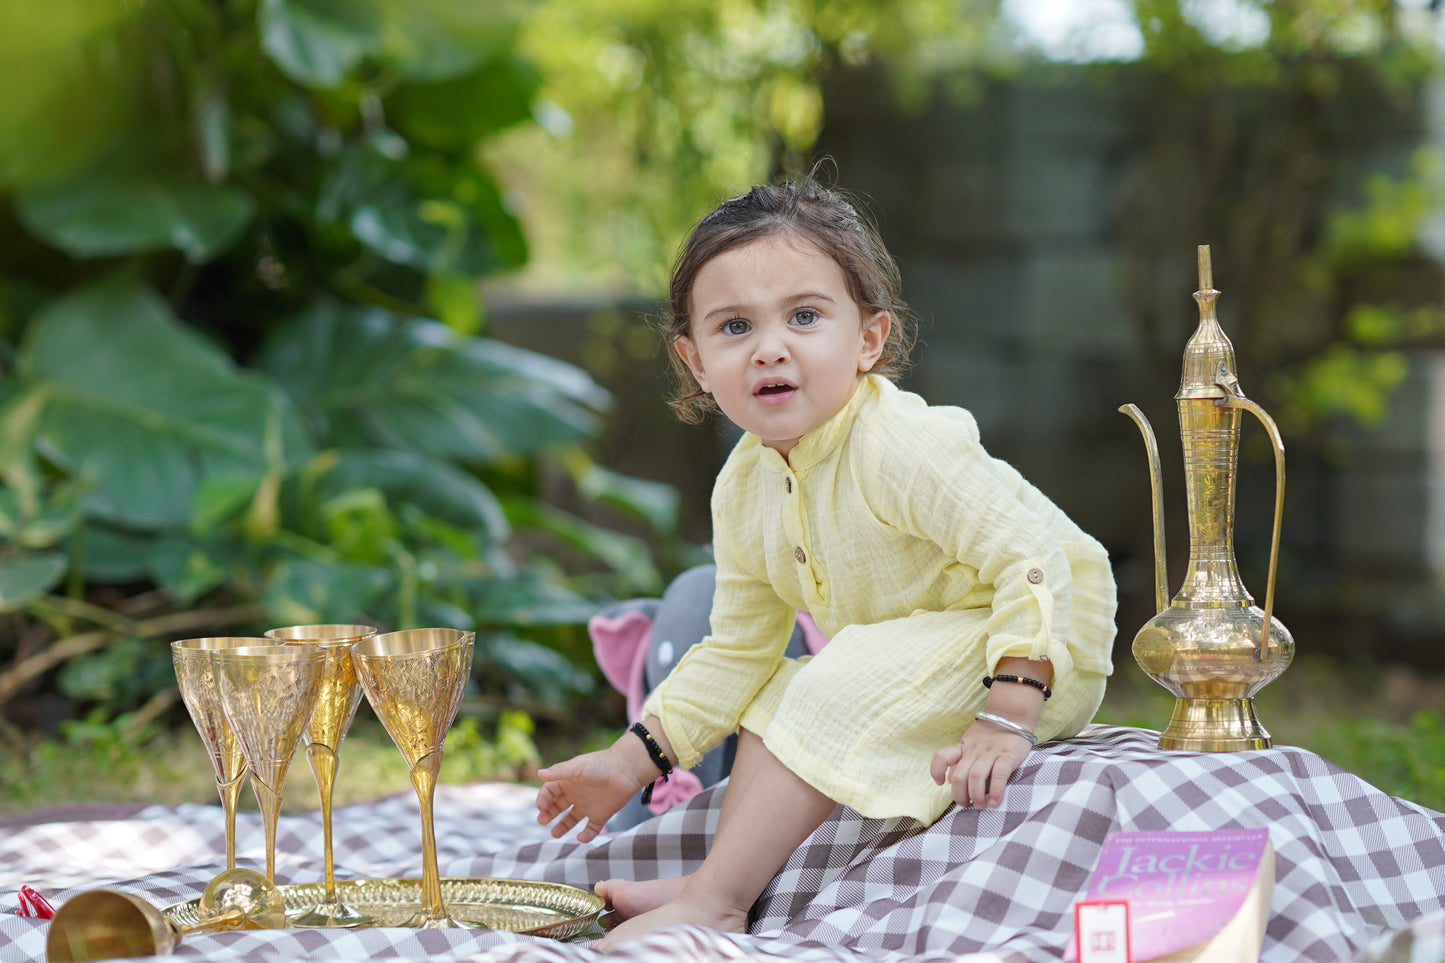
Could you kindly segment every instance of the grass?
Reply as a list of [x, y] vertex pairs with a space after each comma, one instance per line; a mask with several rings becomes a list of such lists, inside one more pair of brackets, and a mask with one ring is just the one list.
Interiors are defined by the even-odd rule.
[[[0, 816], [55, 806], [102, 801], [110, 803], [146, 802], [172, 806], [185, 802], [216, 802], [218, 797], [209, 757], [196, 731], [188, 728], [163, 731], [138, 738], [124, 736], [120, 725], [93, 723], [67, 727], [66, 737], [40, 743], [24, 758], [0, 758]], [[449, 734], [441, 776], [443, 782], [458, 783], [487, 780], [522, 781], [531, 780], [540, 761], [531, 721], [525, 714], [505, 712], [486, 724], [473, 717], [460, 718]], [[411, 790], [407, 763], [377, 720], [363, 709], [342, 746], [332, 805], [341, 806]], [[319, 808], [319, 794], [302, 750], [293, 759], [284, 789], [283, 813], [305, 812]], [[257, 809], [253, 795], [243, 791], [239, 807], [244, 811]]]
[[[1257, 714], [1278, 745], [1297, 745], [1318, 753], [1388, 792], [1445, 812], [1445, 730], [1436, 714], [1445, 703], [1445, 679], [1424, 677], [1413, 669], [1346, 664], [1303, 656], [1256, 697]], [[79, 802], [143, 802], [170, 805], [217, 800], [209, 762], [196, 731], [188, 727], [132, 733], [122, 720], [71, 723], [62, 738], [38, 743], [27, 755], [0, 757], [0, 816]], [[441, 781], [455, 783], [485, 780], [534, 781], [537, 764], [605, 744], [615, 736], [615, 729], [537, 733], [525, 713], [505, 712], [485, 717], [467, 715], [465, 709], [449, 737]], [[411, 790], [406, 763], [377, 721], [364, 707], [343, 747], [334, 795], [336, 806]], [[1096, 722], [1162, 729], [1171, 715], [1174, 697], [1146, 677], [1133, 661], [1121, 659]], [[288, 776], [284, 811], [301, 812], [318, 808], [319, 798], [308, 768], [299, 753]], [[242, 808], [255, 808], [246, 792]]]

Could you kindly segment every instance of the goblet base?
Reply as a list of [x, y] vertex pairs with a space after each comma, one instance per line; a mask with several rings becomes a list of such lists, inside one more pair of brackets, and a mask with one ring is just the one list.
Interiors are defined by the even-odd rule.
[[418, 913], [400, 925], [405, 928], [436, 929], [465, 929], [486, 928], [486, 927], [459, 921], [449, 915], [445, 915], [438, 917], [429, 916], [424, 913]]
[[288, 926], [302, 928], [343, 928], [369, 926], [378, 923], [375, 918], [338, 901], [321, 902], [301, 914], [287, 919]]

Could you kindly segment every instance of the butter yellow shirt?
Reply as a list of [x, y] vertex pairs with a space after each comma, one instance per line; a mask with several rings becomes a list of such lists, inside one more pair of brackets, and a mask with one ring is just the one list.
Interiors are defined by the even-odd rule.
[[[870, 817], [908, 816], [931, 823], [951, 804], [951, 788], [934, 786], [927, 770], [933, 751], [958, 740], [987, 696], [981, 680], [1005, 656], [1051, 660], [1054, 696], [1046, 702], [1036, 730], [1041, 740], [1076, 734], [1097, 712], [1110, 666], [1117, 595], [1106, 551], [1012, 467], [983, 450], [974, 418], [961, 408], [934, 406], [870, 374], [843, 410], [800, 440], [786, 459], [751, 434], [744, 435], [719, 473], [712, 500], [717, 579], [709, 636], [692, 648], [647, 699], [644, 711], [657, 716], [684, 769], [739, 727], [756, 733], [786, 766], [828, 796]], [[782, 657], [797, 610], [808, 612], [831, 642], [811, 660]]]

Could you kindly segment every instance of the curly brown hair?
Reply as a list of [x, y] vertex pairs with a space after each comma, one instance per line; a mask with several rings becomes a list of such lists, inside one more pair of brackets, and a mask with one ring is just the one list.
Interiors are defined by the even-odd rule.
[[865, 318], [886, 310], [893, 321], [887, 340], [872, 371], [894, 380], [907, 368], [913, 337], [911, 318], [902, 294], [899, 268], [876, 231], [841, 192], [804, 178], [775, 185], [760, 185], [719, 205], [696, 224], [675, 260], [671, 277], [668, 307], [659, 324], [678, 383], [669, 403], [678, 419], [696, 425], [718, 409], [711, 395], [703, 391], [675, 349], [677, 338], [691, 336], [690, 297], [696, 275], [707, 262], [718, 255], [761, 238], [783, 234], [795, 235], [830, 257], [842, 268], [848, 290]]

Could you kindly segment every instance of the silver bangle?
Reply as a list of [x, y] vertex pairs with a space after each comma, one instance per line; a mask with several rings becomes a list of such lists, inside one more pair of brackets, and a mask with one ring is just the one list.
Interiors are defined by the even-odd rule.
[[975, 720], [989, 723], [1021, 737], [1027, 740], [1031, 747], [1037, 745], [1038, 739], [1033, 731], [1000, 715], [988, 712], [981, 712], [975, 715]]

